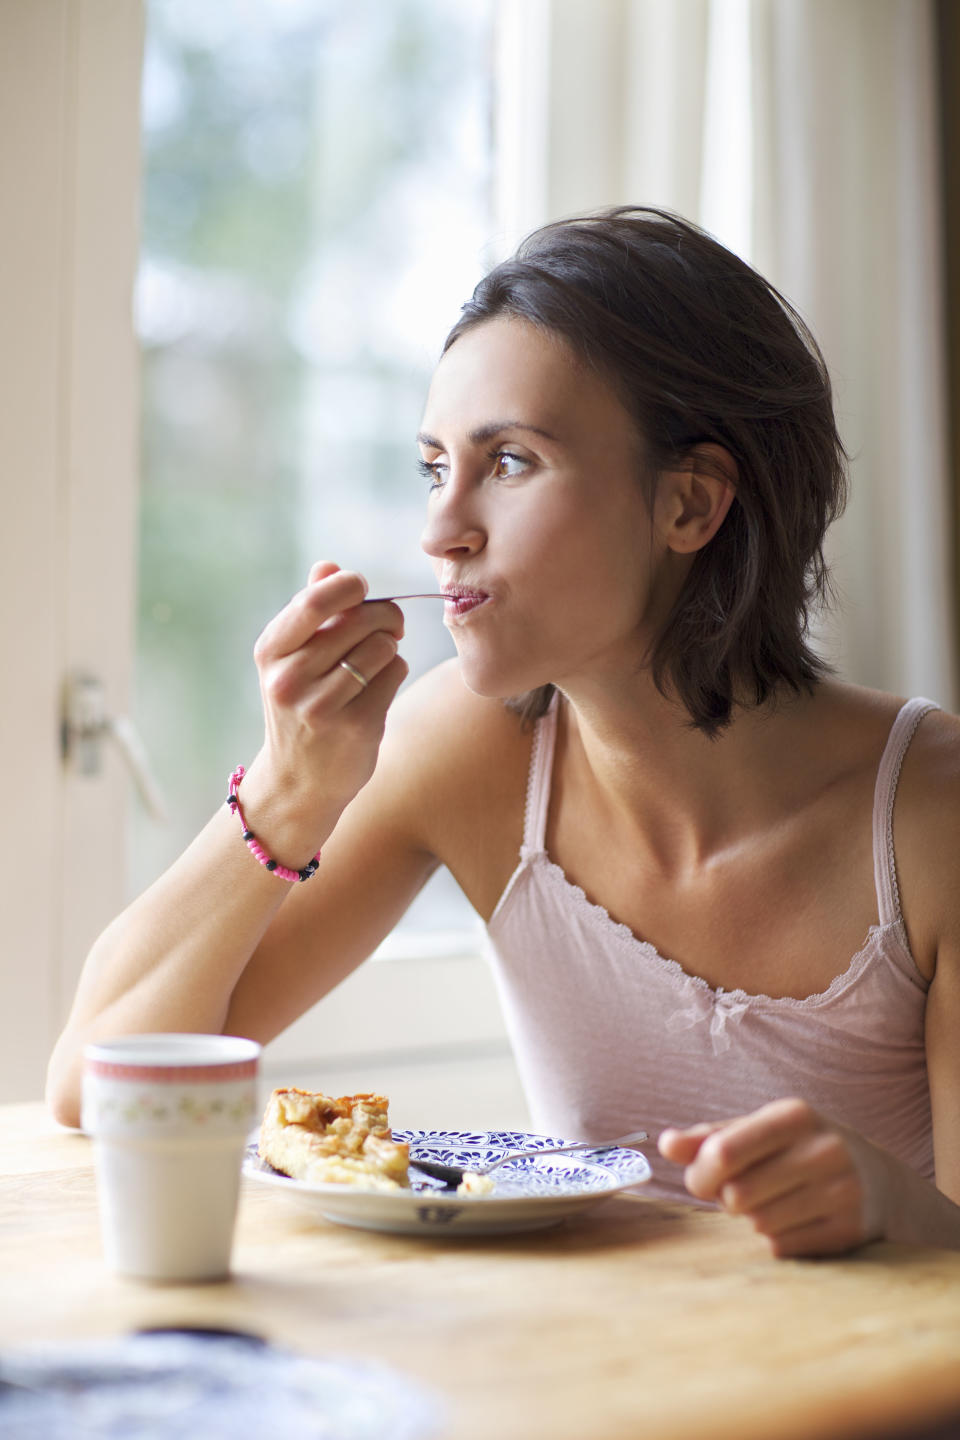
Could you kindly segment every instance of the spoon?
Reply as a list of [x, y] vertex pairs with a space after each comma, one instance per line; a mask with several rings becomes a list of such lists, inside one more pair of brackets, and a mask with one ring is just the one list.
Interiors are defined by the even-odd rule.
[[438, 598], [444, 600], [455, 599], [455, 596], [441, 593], [428, 593], [424, 594], [410, 594], [390, 596], [368, 597], [361, 603], [381, 603], [390, 601], [394, 602], [416, 598]]
[[425, 1174], [444, 1181], [447, 1188], [454, 1188], [462, 1182], [466, 1174], [487, 1176], [510, 1160], [586, 1151], [598, 1154], [616, 1148], [628, 1148], [647, 1140], [650, 1136], [644, 1131], [639, 1131], [603, 1143], [579, 1142], [561, 1146], [506, 1152], [494, 1161], [482, 1166], [457, 1166], [417, 1157], [411, 1159], [410, 1166]]

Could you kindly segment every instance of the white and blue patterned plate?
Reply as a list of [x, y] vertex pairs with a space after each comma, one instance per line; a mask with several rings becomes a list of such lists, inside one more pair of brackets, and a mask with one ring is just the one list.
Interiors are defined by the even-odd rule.
[[[382, 1193], [333, 1184], [308, 1184], [280, 1174], [258, 1156], [255, 1143], [248, 1148], [243, 1171], [249, 1178], [276, 1186], [299, 1205], [329, 1221], [359, 1228], [405, 1234], [460, 1235], [515, 1232], [543, 1228], [560, 1222], [625, 1189], [645, 1183], [652, 1172], [643, 1154], [626, 1149], [537, 1157], [508, 1162], [493, 1174], [494, 1190], [486, 1195], [463, 1196], [443, 1189], [442, 1183], [411, 1172], [411, 1189]], [[409, 1143], [412, 1162], [419, 1157], [475, 1169], [496, 1160], [506, 1151], [554, 1147], [571, 1142], [513, 1131], [411, 1131], [393, 1131], [396, 1140]]]

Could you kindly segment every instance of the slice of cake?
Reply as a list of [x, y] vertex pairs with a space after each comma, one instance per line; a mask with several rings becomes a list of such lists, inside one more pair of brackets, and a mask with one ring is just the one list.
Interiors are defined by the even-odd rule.
[[290, 1177], [310, 1183], [336, 1183], [371, 1190], [390, 1191], [409, 1186], [408, 1172], [409, 1154], [408, 1145], [393, 1140], [388, 1120], [388, 1099], [377, 1094], [360, 1094], [336, 1098], [296, 1088], [275, 1088], [268, 1102], [260, 1132], [259, 1155], [273, 1167]]

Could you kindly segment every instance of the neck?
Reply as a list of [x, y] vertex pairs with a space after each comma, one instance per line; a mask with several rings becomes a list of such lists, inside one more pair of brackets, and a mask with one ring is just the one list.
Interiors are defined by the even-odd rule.
[[814, 697], [793, 697], [755, 709], [736, 708], [731, 723], [715, 739], [694, 728], [686, 711], [674, 700], [662, 696], [645, 670], [627, 688], [614, 691], [582, 685], [557, 685], [565, 701], [565, 739], [571, 783], [588, 788], [617, 833], [649, 849], [659, 867], [673, 871], [694, 868], [730, 845], [765, 814], [789, 805], [803, 765], [784, 767], [784, 756], [810, 747], [803, 739], [803, 719]]

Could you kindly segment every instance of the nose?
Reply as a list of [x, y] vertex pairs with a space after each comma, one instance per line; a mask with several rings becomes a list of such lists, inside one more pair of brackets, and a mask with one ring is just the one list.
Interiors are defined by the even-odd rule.
[[457, 492], [453, 483], [449, 480], [445, 487], [431, 498], [428, 518], [421, 535], [421, 547], [432, 559], [465, 559], [477, 553], [486, 545], [486, 533], [476, 514], [472, 513], [468, 496]]

